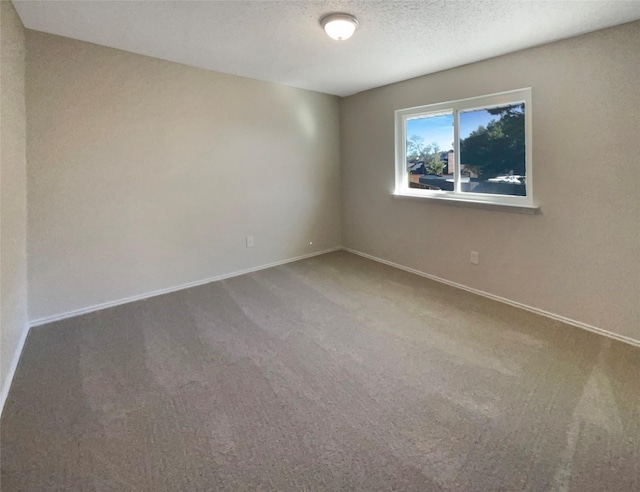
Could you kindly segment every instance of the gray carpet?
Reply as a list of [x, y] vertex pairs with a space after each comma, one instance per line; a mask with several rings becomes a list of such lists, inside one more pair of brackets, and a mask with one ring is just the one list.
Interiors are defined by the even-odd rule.
[[54, 323], [31, 331], [2, 419], [2, 492], [65, 490], [110, 491], [296, 490], [625, 491], [640, 491], [640, 350], [614, 341], [345, 253], [338, 252]]

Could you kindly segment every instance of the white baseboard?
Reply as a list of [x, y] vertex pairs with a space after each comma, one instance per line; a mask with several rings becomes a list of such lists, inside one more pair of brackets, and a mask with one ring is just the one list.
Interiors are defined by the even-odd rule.
[[336, 247], [307, 254], [238, 271], [155, 291], [94, 305], [84, 308], [34, 320], [24, 329], [17, 346], [5, 381], [0, 394], [0, 414], [2, 413], [29, 331], [30, 327], [43, 325], [51, 322], [73, 317], [111, 307], [120, 305], [225, 279], [234, 277], [336, 251], [342, 250], [445, 284], [543, 316], [638, 347], [640, 347], [640, 341], [632, 338], [621, 335], [575, 320], [477, 289], [445, 279], [356, 250], [344, 247]]
[[12, 382], [15, 375], [16, 371], [29, 331], [29, 325], [26, 325], [23, 330], [12, 358], [8, 373], [3, 383], [2, 390], [0, 394], [0, 416], [2, 415]]
[[[479, 295], [491, 299], [516, 307], [580, 328], [635, 346], [640, 347], [640, 341], [632, 338], [621, 335], [575, 320], [477, 289], [445, 279], [346, 247], [336, 247], [303, 255], [246, 269], [146, 293], [128, 297], [38, 319], [31, 321], [30, 327], [40, 326], [48, 323], [128, 303], [225, 279], [320, 255], [340, 250], [346, 251], [411, 273]], [[28, 328], [22, 336], [18, 352], [14, 358], [10, 375], [3, 389], [0, 402], [3, 404], [25, 340], [28, 332]]]
[[34, 327], [61, 320], [116, 306], [165, 294], [213, 282], [246, 274], [312, 257], [340, 250], [341, 246], [328, 249], [315, 252], [246, 269], [216, 276], [163, 289], [153, 291], [94, 305], [79, 309], [37, 319], [31, 321], [29, 326]]
[[575, 320], [505, 298], [451, 281], [408, 267], [386, 260], [350, 248], [342, 247], [343, 250], [417, 275], [451, 286], [497, 301], [522, 309], [589, 331], [632, 345], [640, 348], [640, 341], [632, 338], [621, 335]]

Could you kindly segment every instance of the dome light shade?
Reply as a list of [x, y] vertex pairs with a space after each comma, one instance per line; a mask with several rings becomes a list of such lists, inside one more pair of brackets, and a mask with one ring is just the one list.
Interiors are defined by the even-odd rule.
[[341, 13], [334, 13], [326, 16], [321, 19], [320, 22], [326, 33], [333, 39], [341, 41], [350, 38], [355, 31], [359, 24], [359, 23], [355, 17], [349, 14]]

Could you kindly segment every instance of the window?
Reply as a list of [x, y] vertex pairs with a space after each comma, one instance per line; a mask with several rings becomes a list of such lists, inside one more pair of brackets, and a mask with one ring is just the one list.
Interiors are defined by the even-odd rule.
[[522, 89], [497, 94], [399, 110], [395, 111], [396, 137], [396, 182], [395, 195], [453, 200], [525, 207], [533, 207], [531, 165], [531, 89]]

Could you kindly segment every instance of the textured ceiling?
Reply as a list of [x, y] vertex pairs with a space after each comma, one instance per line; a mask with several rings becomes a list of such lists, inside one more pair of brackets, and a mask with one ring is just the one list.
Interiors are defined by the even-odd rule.
[[[13, 1], [26, 28], [65, 36], [197, 67], [343, 96], [413, 77], [453, 67], [633, 20], [640, 19], [640, 1], [451, 1], [219, 1], [199, 2], [177, 1], [168, 2], [152, 1]], [[342, 42], [332, 40], [326, 36], [319, 25], [319, 18], [335, 10], [355, 14], [361, 25], [350, 40]]]

